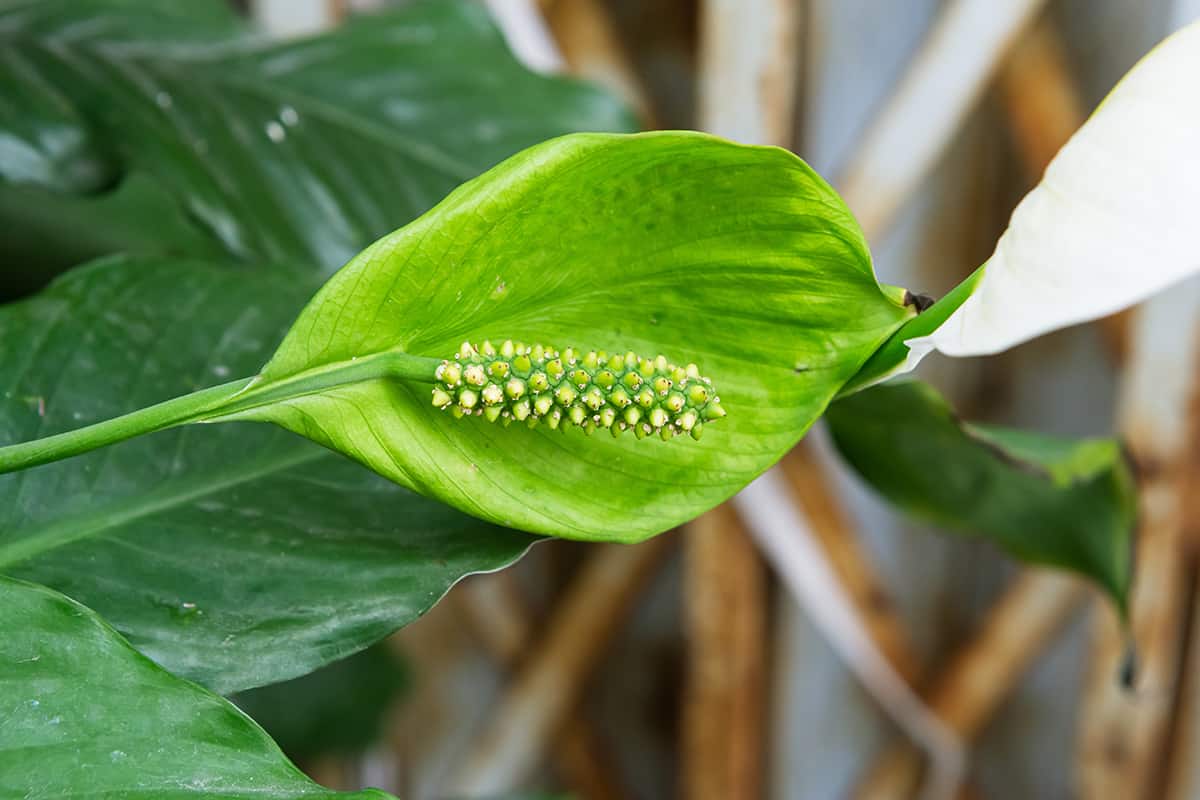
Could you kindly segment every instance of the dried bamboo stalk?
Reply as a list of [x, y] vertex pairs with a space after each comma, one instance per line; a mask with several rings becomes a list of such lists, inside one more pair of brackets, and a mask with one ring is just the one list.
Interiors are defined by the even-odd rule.
[[912, 686], [918, 685], [919, 662], [903, 622], [898, 615], [890, 592], [878, 574], [856, 531], [850, 525], [812, 445], [804, 440], [780, 462], [780, 466], [791, 487], [793, 496], [804, 511], [821, 546], [858, 612], [859, 616], [876, 645], [900, 675]]
[[1114, 615], [1098, 607], [1092, 655], [1080, 723], [1077, 776], [1083, 798], [1133, 798], [1160, 797], [1185, 626], [1187, 575], [1186, 562], [1189, 498], [1190, 434], [1197, 430], [1197, 366], [1200, 362], [1200, 283], [1193, 281], [1149, 300], [1137, 311], [1122, 390], [1120, 425], [1139, 475], [1140, 522], [1134, 585], [1130, 600], [1132, 630], [1138, 649], [1138, 679], [1132, 691], [1124, 690], [1117, 678], [1129, 644]]
[[913, 192], [938, 159], [985, 88], [1014, 41], [1042, 6], [1045, 0], [1016, 0], [1002, 4], [989, 0], [954, 0], [945, 4], [932, 29], [884, 107], [868, 129], [854, 155], [836, 184], [871, 242], [885, 232], [899, 207]]
[[[1191, 593], [1189, 600], [1191, 625], [1187, 633], [1188, 641], [1184, 662], [1180, 671], [1181, 685], [1177, 706], [1174, 736], [1171, 743], [1163, 797], [1167, 800], [1190, 800], [1200, 795], [1200, 758], [1196, 757], [1200, 749], [1200, 640], [1200, 583], [1197, 579], [1197, 563], [1194, 551], [1190, 563], [1192, 579]], [[1193, 477], [1200, 476], [1200, 464], [1193, 462], [1189, 469]], [[1191, 492], [1192, 498], [1200, 487], [1194, 480]], [[1194, 538], [1197, 532], [1194, 521], [1189, 536]], [[1189, 519], [1196, 520], [1195, 514], [1188, 513]], [[1193, 433], [1193, 441], [1200, 432]]]
[[796, 96], [799, 82], [800, 0], [704, 0], [701, 6], [698, 76], [699, 86], [698, 107], [699, 125], [703, 130], [741, 142], [791, 147], [794, 132]]
[[539, 4], [544, 17], [571, 74], [603, 86], [625, 101], [638, 115], [645, 128], [656, 127], [652, 106], [628, 55], [607, 12], [598, 0], [540, 0]]
[[950, 797], [962, 781], [963, 753], [958, 737], [936, 716], [883, 655], [862, 624], [846, 592], [822, 552], [806, 518], [786, 499], [789, 490], [780, 470], [768, 470], [734, 498], [735, 507], [783, 583], [801, 605], [809, 610], [813, 622], [885, 711], [913, 740], [920, 743], [931, 755], [930, 797]]
[[[978, 634], [956, 654], [925, 695], [931, 711], [962, 739], [969, 740], [977, 735], [1029, 667], [1080, 606], [1086, 595], [1086, 589], [1075, 579], [1059, 574], [1028, 569], [1019, 576], [990, 611]], [[921, 754], [907, 742], [899, 742], [883, 753], [867, 772], [853, 795], [861, 800], [879, 800], [910, 797], [916, 792], [922, 769]]]
[[[536, 632], [533, 619], [510, 569], [491, 574], [474, 576], [460, 585], [453, 596], [464, 610], [467, 620], [492, 657], [509, 670], [518, 665], [523, 655], [536, 646]], [[621, 800], [629, 794], [620, 784], [614, 767], [594, 729], [584, 717], [576, 716], [566, 720], [559, 735], [551, 746], [552, 756], [567, 788], [580, 800]]]
[[682, 770], [682, 796], [692, 800], [718, 800], [760, 797], [763, 789], [762, 731], [765, 678], [766, 592], [764, 569], [753, 545], [732, 509], [724, 504], [689, 524], [685, 532], [685, 624], [688, 658], [683, 699]]
[[536, 650], [531, 652], [493, 712], [450, 787], [449, 796], [483, 797], [508, 791], [519, 785], [533, 770], [579, 702], [582, 691], [613, 635], [618, 631], [641, 590], [671, 545], [672, 535], [664, 534], [637, 545], [598, 545], [561, 600]]
[[[1064, 578], [1028, 570], [1016, 579], [992, 610], [982, 632], [954, 657], [949, 668], [927, 693], [931, 705], [940, 718], [967, 740], [975, 736], [1057, 631], [1069, 620], [1084, 598], [1083, 589]], [[1039, 178], [1049, 162], [1084, 120], [1082, 100], [1066, 64], [1061, 42], [1049, 19], [1042, 19], [1015, 43], [997, 73], [998, 86], [1017, 149], [1033, 183]], [[867, 800], [910, 796], [915, 791], [921, 770], [921, 755], [908, 744], [895, 744], [868, 770], [855, 795]]]

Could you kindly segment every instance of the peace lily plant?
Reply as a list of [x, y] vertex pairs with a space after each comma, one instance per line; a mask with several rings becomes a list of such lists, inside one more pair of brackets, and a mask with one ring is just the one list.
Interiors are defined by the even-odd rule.
[[[1130, 576], [1133, 483], [1114, 441], [1069, 441], [961, 423], [933, 390], [916, 383], [874, 384], [913, 367], [925, 354], [981, 355], [1133, 304], [1199, 269], [1192, 222], [1200, 202], [1200, 25], [1174, 34], [1128, 73], [1019, 206], [989, 262], [929, 309], [906, 290], [877, 283], [864, 235], [834, 190], [794, 154], [689, 132], [565, 134], [531, 146], [456, 188], [430, 210], [356, 254], [293, 314], [344, 247], [380, 216], [311, 164], [314, 148], [341, 141], [347, 170], [356, 170], [355, 147], [431, 188], [461, 182], [476, 142], [426, 142], [403, 128], [399, 144], [375, 135], [410, 119], [338, 92], [323, 70], [343, 81], [378, 69], [379, 60], [354, 56], [385, 45], [386, 21], [319, 37], [320, 58], [299, 59], [307, 44], [268, 44], [198, 10], [138, 11], [96, 0], [85, 5], [112, 13], [105, 35], [125, 49], [58, 36], [74, 11], [55, 3], [7, 28], [11, 50], [62, 92], [65, 104], [30, 109], [33, 120], [62, 129], [68, 152], [25, 150], [5, 175], [30, 218], [94, 214], [132, 256], [115, 256], [70, 272], [36, 297], [0, 309], [0, 364], [13, 376], [0, 420], [0, 491], [10, 510], [0, 538], [1, 683], [6, 694], [0, 754], [33, 747], [40, 754], [0, 771], [0, 792], [188, 794], [180, 786], [237, 797], [321, 796], [254, 723], [217, 695], [289, 678], [369, 645], [422, 612], [462, 575], [511, 563], [537, 535], [635, 543], [687, 521], [730, 497], [781, 458], [826, 411], [841, 452], [886, 497], [944, 524], [987, 535], [1021, 559], [1073, 569], [1097, 581], [1122, 610]], [[559, 91], [565, 127], [624, 128], [624, 113], [586, 88], [521, 73], [470, 4], [425, 2], [396, 16], [476, 41], [461, 50], [512, 74], [514, 98]], [[239, 185], [244, 176], [208, 174], [222, 134], [193, 113], [205, 85], [221, 86], [249, 117], [277, 97], [265, 135], [243, 133], [238, 144], [286, 165]], [[127, 172], [113, 200], [76, 200], [61, 192], [110, 169]], [[138, 229], [126, 212], [180, 196], [189, 213]], [[143, 145], [116, 158], [95, 143], [137, 123]], [[231, 269], [218, 260], [316, 265], [314, 269]], [[404, 190], [362, 174], [362, 184], [385, 204]], [[145, 44], [188, 17], [188, 43]], [[108, 84], [86, 66], [125, 60]], [[85, 224], [76, 245], [106, 246]], [[93, 117], [97, 97], [125, 112]], [[273, 575], [256, 572], [255, 557], [270, 553]], [[229, 41], [208, 56], [195, 40]], [[226, 423], [270, 422], [289, 433]], [[308, 168], [304, 192], [285, 183]], [[88, 699], [55, 687], [88, 687]]]

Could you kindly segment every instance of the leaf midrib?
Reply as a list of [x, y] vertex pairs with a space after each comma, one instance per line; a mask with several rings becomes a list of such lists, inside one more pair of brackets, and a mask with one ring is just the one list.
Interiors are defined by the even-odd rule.
[[298, 443], [285, 454], [244, 462], [237, 462], [232, 466], [225, 464], [178, 481], [171, 482], [155, 490], [56, 520], [42, 526], [20, 529], [7, 534], [8, 541], [0, 545], [0, 569], [5, 569], [47, 552], [124, 524], [184, 505], [213, 494], [312, 462], [329, 454], [320, 448]]

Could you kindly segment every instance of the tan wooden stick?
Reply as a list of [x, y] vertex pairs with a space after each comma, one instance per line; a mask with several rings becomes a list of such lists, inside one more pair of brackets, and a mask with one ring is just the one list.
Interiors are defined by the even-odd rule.
[[919, 663], [903, 621], [899, 618], [890, 592], [878, 574], [869, 555], [863, 547], [859, 533], [850, 525], [811, 443], [806, 440], [791, 451], [779, 464], [796, 500], [803, 509], [817, 538], [842, 584], [853, 601], [858, 613], [874, 642], [900, 675], [913, 686], [918, 685]]
[[[1083, 588], [1057, 576], [1030, 570], [1018, 577], [990, 613], [983, 631], [952, 659], [949, 667], [927, 692], [930, 704], [944, 721], [966, 739], [976, 735], [1052, 637], [1067, 622], [1083, 600]], [[1079, 93], [1067, 68], [1060, 41], [1049, 20], [1043, 19], [1013, 45], [997, 74], [998, 87], [1018, 150], [1032, 183], [1039, 179], [1047, 164], [1085, 119]], [[909, 745], [895, 744], [867, 772], [855, 795], [866, 800], [911, 796], [921, 772], [921, 756]]]
[[879, 115], [873, 121], [836, 185], [872, 242], [886, 231], [897, 211], [933, 167], [988, 84], [1012, 44], [1043, 4], [1045, 0], [1013, 0], [999, 4], [990, 0], [952, 0], [945, 4], [928, 36]]
[[673, 536], [666, 533], [638, 545], [598, 545], [559, 603], [544, 635], [505, 692], [458, 773], [448, 796], [484, 797], [512, 790], [531, 772], [576, 707], [582, 691], [607, 646], [633, 606], [640, 591], [672, 544]]
[[763, 786], [763, 707], [765, 680], [766, 591], [764, 570], [756, 551], [733, 509], [724, 504], [689, 524], [685, 530], [684, 555], [685, 628], [688, 650], [682, 713], [682, 796], [691, 800], [718, 800], [760, 797]]
[[1200, 363], [1200, 282], [1190, 281], [1152, 299], [1138, 308], [1122, 390], [1120, 426], [1139, 473], [1140, 518], [1135, 580], [1131, 598], [1132, 631], [1138, 648], [1139, 673], [1133, 691], [1125, 690], [1117, 679], [1129, 643], [1113, 615], [1097, 608], [1094, 642], [1079, 731], [1079, 785], [1084, 798], [1148, 798], [1161, 796], [1164, 764], [1184, 637], [1187, 581], [1186, 550], [1190, 505], [1187, 491], [1195, 484], [1189, 473], [1194, 466], [1192, 435], [1198, 430], [1197, 367]]
[[[1191, 621], [1185, 660], [1180, 671], [1181, 687], [1176, 708], [1175, 736], [1171, 744], [1164, 796], [1165, 800], [1192, 800], [1200, 795], [1200, 694], [1200, 592], [1195, 551], [1190, 562], [1192, 580], [1191, 595], [1189, 599]], [[1194, 500], [1200, 488], [1200, 463], [1193, 462], [1188, 469], [1192, 476], [1190, 495]], [[1194, 539], [1198, 531], [1196, 527], [1197, 517], [1193, 510], [1186, 514], [1192, 525], [1188, 537]], [[1196, 441], [1200, 431], [1192, 433], [1191, 441]]]
[[[527, 652], [536, 647], [535, 625], [511, 570], [504, 570], [494, 574], [473, 576], [458, 587], [452, 596], [464, 610], [466, 618], [492, 657], [507, 669], [515, 668]], [[573, 716], [564, 721], [560, 734], [551, 745], [551, 753], [566, 785], [575, 797], [585, 800], [621, 800], [629, 794], [621, 785], [610, 760], [593, 728], [583, 716]]]
[[[1086, 595], [1086, 589], [1075, 579], [1056, 573], [1028, 569], [1019, 576], [990, 611], [978, 634], [956, 654], [925, 695], [930, 708], [951, 729], [966, 741], [974, 738], [1028, 668], [1081, 604]], [[921, 754], [907, 743], [896, 743], [878, 759], [860, 783], [855, 796], [864, 800], [911, 797], [916, 790], [922, 770]]]
[[613, 25], [612, 21], [601, 3], [596, 0], [539, 0], [539, 4], [548, 26], [572, 74], [598, 84], [610, 90], [635, 110], [645, 127], [650, 128], [656, 127], [652, 106]]

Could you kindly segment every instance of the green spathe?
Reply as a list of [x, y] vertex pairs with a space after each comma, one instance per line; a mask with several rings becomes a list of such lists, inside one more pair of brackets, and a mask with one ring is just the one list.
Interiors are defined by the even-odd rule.
[[[0, 450], [0, 470], [46, 461], [150, 430], [189, 422], [239, 419], [273, 422], [350, 456], [392, 480], [487, 520], [538, 533], [593, 540], [637, 541], [684, 522], [731, 496], [794, 445], [866, 359], [916, 311], [904, 304], [904, 292], [878, 285], [861, 231], [832, 188], [797, 157], [781, 149], [744, 146], [696, 133], [668, 132], [636, 135], [579, 134], [561, 137], [525, 151], [456, 190], [428, 214], [363, 251], [316, 293], [261, 374], [61, 439]], [[594, 437], [491, 424], [486, 416], [456, 419], [431, 405], [428, 364], [456, 351], [463, 341], [506, 340], [573, 343], [587, 350], [669, 354], [680, 363], [696, 363], [720, 390], [720, 402], [691, 420], [691, 440], [644, 445], [632, 437]], [[627, 372], [611, 387], [593, 387], [612, 407], [610, 416], [642, 436], [674, 413], [640, 394], [660, 388], [635, 381], [661, 377]], [[570, 384], [569, 366], [549, 360], [544, 381], [558, 386], [527, 405], [514, 400], [514, 418], [544, 413], [535, 403], [557, 403], [577, 426], [585, 424], [590, 395]], [[474, 388], [456, 397], [459, 409], [487, 408], [490, 399]]]
[[[633, 440], [497, 426], [481, 418], [457, 420], [431, 406], [428, 390], [389, 380], [365, 381], [237, 415], [275, 422], [348, 454], [394, 480], [487, 519], [534, 532], [584, 539], [638, 541], [689, 519], [731, 496], [794, 445], [868, 356], [915, 312], [903, 305], [903, 292], [879, 287], [861, 231], [834, 191], [802, 161], [782, 149], [744, 146], [696, 133], [667, 132], [633, 135], [574, 134], [533, 147], [457, 190], [427, 215], [367, 249], [330, 280], [300, 317], [260, 378], [266, 385], [320, 367], [392, 350], [443, 358], [465, 341], [516, 339], [567, 343], [610, 352], [669, 353], [675, 361], [697, 363], [719, 388], [727, 417], [705, 429], [703, 441], [650, 446]], [[636, 432], [643, 415], [635, 402], [620, 415]]]

